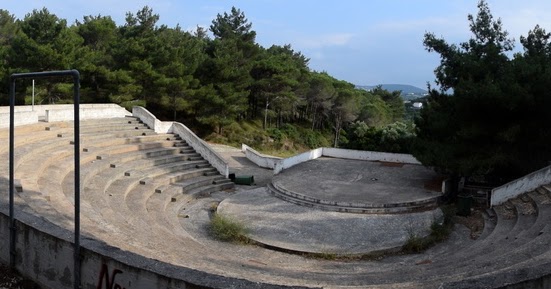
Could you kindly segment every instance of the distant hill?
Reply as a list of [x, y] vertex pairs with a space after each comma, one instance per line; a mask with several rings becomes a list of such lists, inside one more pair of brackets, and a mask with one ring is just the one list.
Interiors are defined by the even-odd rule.
[[[381, 84], [382, 88], [387, 90], [390, 91], [400, 91], [402, 92], [401, 96], [406, 100], [408, 100], [418, 98], [428, 93], [428, 91], [415, 86], [403, 84]], [[370, 90], [376, 87], [376, 85], [356, 85], [356, 87], [361, 89]]]

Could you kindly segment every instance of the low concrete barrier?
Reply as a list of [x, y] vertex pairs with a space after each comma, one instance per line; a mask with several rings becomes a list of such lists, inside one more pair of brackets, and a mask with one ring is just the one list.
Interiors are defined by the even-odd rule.
[[[65, 121], [74, 121], [74, 104], [62, 104], [60, 105], [40, 105], [30, 106], [32, 105], [18, 106], [14, 107], [15, 114], [14, 119], [16, 126], [37, 123], [42, 117], [46, 122]], [[122, 117], [131, 115], [132, 114], [119, 105], [110, 103], [106, 104], [80, 104], [80, 119], [83, 120], [89, 119], [108, 118]], [[9, 107], [0, 107], [0, 128], [9, 127], [9, 122], [10, 108]]]
[[[94, 288], [109, 289], [113, 288], [142, 289], [160, 288], [167, 289], [190, 288], [219, 289], [232, 288], [271, 289], [304, 288], [264, 284], [230, 277], [225, 277], [180, 266], [173, 265], [113, 247], [100, 240], [81, 238], [81, 288]], [[72, 232], [54, 225], [37, 216], [18, 211], [15, 224], [16, 240], [16, 268], [19, 273], [35, 281], [42, 286], [47, 288], [68, 289], [74, 288], [73, 284], [74, 268]], [[9, 262], [9, 218], [5, 209], [0, 203], [0, 259], [4, 264]]]
[[294, 166], [301, 163], [321, 157], [323, 154], [323, 148], [318, 148], [289, 158], [283, 159], [277, 162], [275, 167], [274, 170], [274, 174], [277, 174], [284, 170]]
[[[278, 174], [283, 170], [304, 162], [318, 158], [322, 156], [347, 159], [373, 161], [393, 162], [400, 163], [421, 165], [421, 163], [411, 155], [407, 154], [401, 154], [380, 152], [343, 149], [333, 148], [319, 148], [288, 158], [275, 161], [274, 174]], [[251, 153], [245, 155], [253, 162], [257, 163], [255, 159], [261, 159], [257, 162], [264, 162], [268, 161], [259, 156]]]
[[524, 193], [529, 192], [543, 185], [551, 183], [551, 166], [548, 166], [515, 180], [496, 188], [491, 191], [491, 200], [490, 205], [493, 206], [500, 205], [508, 200], [513, 198]]
[[[17, 111], [15, 112], [14, 121], [14, 125], [17, 126], [30, 124], [37, 123], [39, 119], [39, 114], [35, 111]], [[0, 113], [0, 128], [5, 128], [9, 127], [10, 123], [10, 116], [9, 111], [6, 113]]]
[[416, 158], [409, 154], [403, 154], [382, 152], [370, 151], [365, 151], [345, 149], [333, 148], [323, 148], [323, 156], [338, 158], [358, 160], [378, 161], [411, 164], [421, 164]]
[[282, 158], [267, 156], [262, 154], [258, 152], [252, 148], [244, 144], [242, 144], [242, 151], [249, 160], [250, 160], [258, 166], [261, 167], [270, 169], [274, 169], [276, 165], [281, 159]]
[[198, 153], [220, 172], [224, 177], [229, 178], [229, 166], [223, 158], [207, 144], [201, 139], [197, 136], [188, 128], [181, 123], [175, 122], [172, 127], [173, 133], [177, 134], [185, 140], [188, 144], [194, 148], [197, 153]]
[[141, 107], [134, 107], [132, 112], [133, 116], [137, 117], [157, 133], [173, 133], [177, 134], [181, 137], [215, 168], [225, 177], [229, 177], [229, 167], [224, 159], [186, 126], [177, 122], [164, 122], [159, 120], [145, 108]]
[[[80, 120], [94, 119], [111, 118], [130, 116], [133, 115], [122, 107], [115, 104], [82, 104], [79, 108], [79, 114]], [[45, 110], [45, 121], [49, 122], [64, 121], [74, 121], [74, 107], [71, 105], [70, 109], [62, 109], [57, 107], [48, 109]]]
[[157, 133], [173, 133], [171, 132], [173, 122], [164, 122], [158, 119], [146, 109], [142, 107], [136, 106], [132, 110], [132, 115], [137, 117], [151, 129], [152, 129]]

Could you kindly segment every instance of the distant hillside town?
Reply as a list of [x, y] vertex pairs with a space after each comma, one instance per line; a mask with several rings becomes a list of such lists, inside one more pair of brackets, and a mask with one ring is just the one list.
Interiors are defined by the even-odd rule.
[[358, 85], [355, 87], [369, 91], [379, 86], [383, 89], [390, 91], [401, 91], [401, 97], [405, 100], [411, 100], [424, 97], [428, 95], [428, 91], [415, 86], [403, 84], [382, 84], [378, 85]]

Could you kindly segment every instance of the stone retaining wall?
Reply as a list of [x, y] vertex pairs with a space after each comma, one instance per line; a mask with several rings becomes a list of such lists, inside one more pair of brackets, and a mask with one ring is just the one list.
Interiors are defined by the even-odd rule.
[[[14, 121], [16, 126], [36, 123], [42, 118], [45, 122], [66, 121], [74, 121], [74, 104], [62, 104], [60, 105], [34, 105], [14, 106], [14, 113], [15, 111]], [[115, 104], [108, 103], [106, 104], [81, 104], [79, 107], [80, 119], [83, 120], [89, 119], [108, 118], [122, 117], [132, 115], [127, 110], [120, 106]], [[5, 128], [9, 127], [10, 107], [0, 107], [0, 128]]]
[[282, 159], [280, 158], [263, 155], [252, 148], [244, 144], [242, 144], [242, 151], [246, 156], [246, 157], [258, 166], [264, 168], [273, 169], [275, 168], [277, 163]]
[[[39, 114], [35, 111], [15, 111], [14, 124], [16, 126], [30, 124], [37, 123], [39, 119]], [[8, 128], [10, 124], [10, 116], [9, 111], [6, 113], [1, 113], [0, 111], [0, 128]]]
[[242, 150], [246, 157], [254, 163], [261, 167], [273, 169], [275, 174], [277, 174], [284, 170], [306, 161], [316, 159], [323, 156], [329, 157], [358, 160], [377, 161], [390, 162], [412, 164], [421, 165], [421, 163], [411, 155], [407, 154], [401, 154], [380, 152], [343, 149], [333, 148], [319, 148], [294, 156], [284, 159], [280, 159], [263, 155], [246, 145], [242, 143]]
[[[293, 287], [263, 284], [240, 279], [216, 275], [184, 267], [176, 266], [148, 258], [110, 246], [100, 240], [82, 238], [81, 243], [81, 288], [102, 288], [149, 289], [153, 288], [172, 289], [192, 288], [211, 289], [240, 288], [258, 289], [262, 288], [275, 289], [294, 288], [299, 289], [303, 287]], [[16, 270], [24, 276], [33, 280], [45, 288], [66, 289], [73, 289], [74, 264], [73, 253], [72, 232], [56, 226], [38, 217], [17, 211], [16, 230]], [[7, 264], [9, 260], [9, 218], [4, 208], [0, 207], [0, 260]]]
[[531, 173], [525, 176], [493, 189], [491, 192], [491, 206], [495, 206], [503, 203], [510, 199], [514, 198], [519, 195], [534, 190], [539, 187], [551, 183], [551, 166], [549, 166], [536, 171]]

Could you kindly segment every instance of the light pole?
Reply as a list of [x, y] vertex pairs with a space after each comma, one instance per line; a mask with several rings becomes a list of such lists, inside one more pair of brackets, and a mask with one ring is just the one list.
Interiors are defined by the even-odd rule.
[[[267, 95], [266, 99], [265, 114], [264, 118], [264, 122], [263, 129], [265, 130], [267, 127], [267, 114], [269, 105], [271, 102], [269, 102], [269, 99]], [[276, 97], [272, 100], [272, 102], [274, 101], [280, 97], [278, 96]]]

